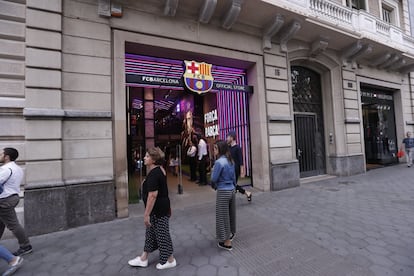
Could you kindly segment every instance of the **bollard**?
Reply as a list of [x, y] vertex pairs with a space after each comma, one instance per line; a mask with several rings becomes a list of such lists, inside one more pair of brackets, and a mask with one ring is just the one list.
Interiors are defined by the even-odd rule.
[[179, 177], [178, 190], [178, 194], [183, 194], [182, 177], [182, 166], [181, 159], [182, 161], [181, 150], [181, 145], [177, 145], [176, 149], [177, 155], [179, 158]]

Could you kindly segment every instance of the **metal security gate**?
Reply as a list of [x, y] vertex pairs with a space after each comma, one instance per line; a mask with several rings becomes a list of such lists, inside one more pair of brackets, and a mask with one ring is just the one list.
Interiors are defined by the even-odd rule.
[[299, 162], [300, 172], [300, 177], [306, 177], [318, 174], [317, 161], [316, 145], [315, 141], [316, 125], [316, 114], [294, 114], [295, 121], [296, 145], [296, 156]]
[[293, 104], [294, 110], [295, 136], [296, 144], [296, 156], [299, 162], [300, 173], [300, 177], [307, 177], [326, 173], [326, 166], [324, 132], [323, 111], [320, 75], [311, 69], [299, 66], [292, 66], [291, 69]]

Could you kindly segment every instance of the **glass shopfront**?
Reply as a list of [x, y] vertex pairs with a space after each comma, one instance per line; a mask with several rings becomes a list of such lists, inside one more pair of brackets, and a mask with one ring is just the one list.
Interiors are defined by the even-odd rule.
[[361, 88], [361, 97], [363, 118], [364, 136], [366, 160], [367, 164], [376, 164], [387, 165], [399, 162], [396, 156], [398, 149], [398, 141], [396, 138], [395, 118], [394, 107], [393, 93], [379, 90], [372, 88]]
[[[145, 175], [145, 169], [139, 163], [145, 154], [145, 149], [151, 146], [159, 146], [166, 154], [166, 166], [173, 165], [175, 159], [179, 165], [185, 182], [189, 177], [189, 161], [186, 154], [193, 137], [201, 135], [207, 142], [209, 154], [208, 171], [214, 162], [213, 151], [213, 145], [216, 140], [225, 139], [228, 131], [235, 131], [237, 136], [237, 143], [242, 147], [246, 177], [251, 185], [251, 163], [248, 103], [250, 88], [246, 84], [246, 74], [245, 70], [201, 63], [167, 59], [145, 56], [126, 54], [125, 60], [127, 85], [126, 90], [128, 102], [128, 127], [129, 175]], [[206, 78], [197, 79], [185, 78], [185, 72], [197, 69], [199, 73], [203, 67], [206, 73], [211, 72], [211, 82]], [[168, 168], [168, 172], [175, 176], [177, 170]], [[136, 194], [135, 187], [132, 191], [130, 186], [130, 194]], [[205, 88], [206, 92], [198, 91]]]

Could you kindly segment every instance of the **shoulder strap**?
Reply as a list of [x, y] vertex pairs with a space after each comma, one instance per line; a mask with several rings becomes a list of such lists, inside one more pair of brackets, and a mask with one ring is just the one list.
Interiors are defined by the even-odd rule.
[[2, 186], [9, 180], [12, 175], [12, 169], [11, 168], [7, 168], [10, 170], [10, 174], [8, 178], [1, 184], [0, 185]]

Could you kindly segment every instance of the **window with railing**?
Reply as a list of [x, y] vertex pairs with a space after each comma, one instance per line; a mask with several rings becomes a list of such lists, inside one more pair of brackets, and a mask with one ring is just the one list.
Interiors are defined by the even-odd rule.
[[361, 10], [366, 10], [366, 5], [365, 1], [367, 0], [346, 0], [347, 6], [354, 9]]
[[392, 14], [393, 10], [388, 7], [384, 6], [382, 6], [382, 20], [384, 20], [386, 22], [391, 24], [392, 22]]
[[393, 20], [392, 21], [393, 15], [393, 9], [387, 6], [383, 5], [382, 8], [382, 17], [383, 21], [384, 21], [391, 24]]

